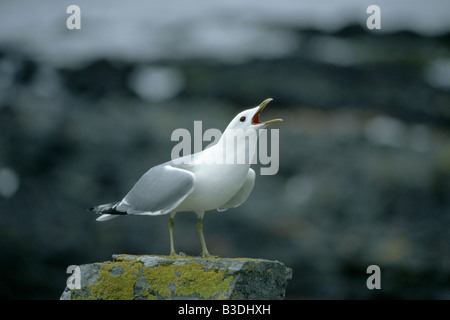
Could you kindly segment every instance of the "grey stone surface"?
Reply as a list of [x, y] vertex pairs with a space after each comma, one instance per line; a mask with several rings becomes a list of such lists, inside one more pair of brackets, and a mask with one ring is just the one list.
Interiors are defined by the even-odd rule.
[[123, 254], [125, 255], [113, 255], [113, 261], [88, 264], [80, 266], [81, 282], [81, 289], [70, 289], [66, 287], [60, 299], [64, 300], [79, 299], [120, 299], [124, 300], [159, 299], [261, 299], [284, 299], [287, 286], [292, 277], [292, 270], [280, 262], [262, 259], [236, 258], [204, 258], [184, 256], [175, 257], [146, 255], [140, 256]]

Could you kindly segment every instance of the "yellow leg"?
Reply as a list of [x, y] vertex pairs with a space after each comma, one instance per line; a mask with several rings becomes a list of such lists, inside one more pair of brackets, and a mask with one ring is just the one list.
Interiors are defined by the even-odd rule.
[[170, 245], [170, 255], [173, 256], [177, 255], [174, 248], [173, 234], [174, 222], [172, 217], [170, 217], [169, 220], [168, 224], [169, 226]]
[[199, 234], [202, 248], [201, 256], [204, 257], [209, 257], [211, 256], [207, 249], [206, 243], [205, 240], [203, 233], [203, 229], [202, 218], [199, 218], [197, 221], [197, 230]]

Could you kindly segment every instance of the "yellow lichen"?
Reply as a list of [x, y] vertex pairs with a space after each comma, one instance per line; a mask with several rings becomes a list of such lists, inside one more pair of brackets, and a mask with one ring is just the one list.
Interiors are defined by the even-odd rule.
[[144, 275], [151, 288], [162, 297], [169, 297], [172, 293], [170, 287], [176, 288], [174, 294], [180, 296], [188, 296], [196, 293], [202, 298], [207, 299], [213, 297], [217, 294], [229, 291], [229, 287], [233, 277], [227, 275], [226, 271], [217, 270], [214, 268], [208, 268], [193, 261], [188, 263], [179, 265], [169, 264], [162, 264], [152, 268], [144, 268]]
[[201, 265], [194, 262], [191, 262], [188, 270], [182, 273], [176, 284], [177, 288], [175, 293], [178, 295], [190, 295], [197, 292], [202, 298], [209, 298], [214, 296], [219, 292], [225, 292], [229, 290], [230, 283], [233, 278], [232, 276], [226, 277], [226, 272], [224, 271], [216, 270], [213, 268], [206, 269]]
[[[136, 299], [135, 295], [148, 299], [166, 299], [174, 295], [182, 297], [194, 295], [206, 299], [226, 299], [227, 293], [231, 290], [230, 284], [234, 277], [228, 274], [227, 270], [220, 270], [213, 267], [207, 267], [192, 260], [184, 264], [162, 263], [153, 267], [145, 267], [141, 261], [137, 260], [138, 256], [122, 255], [116, 257], [114, 262], [105, 262], [100, 264], [99, 276], [95, 283], [86, 287], [90, 295], [86, 296], [86, 294], [74, 296], [75, 299], [97, 299], [120, 300], [127, 300]], [[140, 291], [135, 293], [136, 283], [139, 279], [142, 281], [142, 276], [148, 285], [139, 286]], [[185, 260], [191, 260], [186, 257], [179, 258]]]
[[[86, 287], [92, 294], [87, 298], [92, 299], [125, 300], [134, 299], [134, 287], [139, 275], [139, 269], [143, 267], [142, 262], [130, 260], [132, 261], [110, 262], [104, 262], [99, 272], [99, 276], [96, 283]], [[111, 273], [113, 268], [117, 268], [119, 271], [115, 274]]]
[[158, 300], [158, 297], [150, 293], [151, 292], [147, 289], [149, 288], [144, 288], [142, 294], [142, 296], [146, 298], [148, 300]]

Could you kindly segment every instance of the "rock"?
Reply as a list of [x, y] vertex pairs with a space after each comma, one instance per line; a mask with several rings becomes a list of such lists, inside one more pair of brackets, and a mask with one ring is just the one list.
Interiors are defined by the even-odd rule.
[[184, 256], [173, 257], [167, 256], [145, 255], [140, 256], [123, 254], [124, 255], [113, 255], [113, 261], [80, 265], [80, 283], [81, 289], [70, 289], [66, 287], [60, 300], [89, 299], [124, 300], [159, 299], [207, 299], [211, 300], [220, 299], [284, 299], [287, 285], [292, 276], [292, 269], [288, 268], [281, 262], [262, 259], [236, 258], [204, 258]]

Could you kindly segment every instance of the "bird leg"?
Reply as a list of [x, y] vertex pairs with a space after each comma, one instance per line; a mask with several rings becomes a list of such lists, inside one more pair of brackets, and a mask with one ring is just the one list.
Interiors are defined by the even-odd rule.
[[199, 234], [202, 248], [201, 256], [204, 257], [209, 257], [211, 256], [207, 249], [206, 243], [205, 240], [203, 233], [203, 229], [202, 218], [198, 218], [197, 223], [197, 230]]
[[172, 217], [170, 217], [169, 220], [168, 224], [169, 226], [170, 245], [170, 256], [175, 256], [177, 255], [174, 248], [173, 233], [174, 221]]
[[198, 211], [197, 214], [198, 219], [197, 222], [197, 230], [199, 234], [202, 248], [202, 251], [200, 255], [202, 257], [211, 257], [210, 253], [208, 252], [205, 239], [203, 233], [203, 223], [202, 223], [204, 215], [204, 211]]

